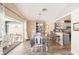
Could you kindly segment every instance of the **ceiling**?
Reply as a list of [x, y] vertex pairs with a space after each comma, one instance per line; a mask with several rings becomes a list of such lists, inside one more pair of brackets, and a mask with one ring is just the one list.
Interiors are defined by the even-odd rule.
[[[15, 3], [16, 6], [24, 16], [30, 20], [38, 20], [51, 21], [56, 21], [54, 20], [66, 14], [79, 7], [79, 4], [75, 3]], [[42, 9], [48, 9], [46, 11], [42, 11]], [[41, 15], [38, 14], [41, 13]]]

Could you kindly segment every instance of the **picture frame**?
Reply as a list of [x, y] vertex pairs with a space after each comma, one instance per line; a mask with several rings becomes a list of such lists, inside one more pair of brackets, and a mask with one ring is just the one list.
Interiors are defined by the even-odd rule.
[[79, 31], [79, 22], [75, 23], [73, 23], [73, 31]]

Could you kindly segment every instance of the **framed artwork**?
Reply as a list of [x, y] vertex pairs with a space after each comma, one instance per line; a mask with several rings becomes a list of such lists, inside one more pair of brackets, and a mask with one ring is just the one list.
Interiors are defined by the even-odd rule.
[[79, 22], [75, 23], [73, 23], [73, 30], [75, 31], [79, 31]]

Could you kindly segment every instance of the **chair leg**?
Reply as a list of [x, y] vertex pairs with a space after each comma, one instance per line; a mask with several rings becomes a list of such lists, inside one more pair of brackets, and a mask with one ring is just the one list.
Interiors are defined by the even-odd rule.
[[48, 51], [48, 47], [46, 47], [46, 53]]
[[43, 49], [41, 45], [41, 52], [43, 52]]

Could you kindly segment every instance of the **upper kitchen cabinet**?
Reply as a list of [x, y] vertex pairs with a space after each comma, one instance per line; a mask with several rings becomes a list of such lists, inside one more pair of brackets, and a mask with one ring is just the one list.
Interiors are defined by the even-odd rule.
[[70, 15], [67, 16], [60, 19], [55, 22], [55, 31], [57, 32], [70, 31], [71, 29], [71, 19]]

